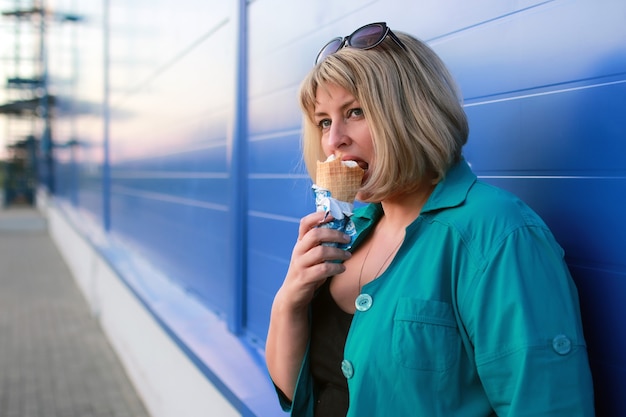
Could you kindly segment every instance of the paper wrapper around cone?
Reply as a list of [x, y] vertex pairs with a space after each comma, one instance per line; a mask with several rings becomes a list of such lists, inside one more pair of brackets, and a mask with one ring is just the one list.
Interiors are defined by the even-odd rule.
[[323, 211], [333, 216], [333, 220], [323, 224], [319, 227], [327, 227], [340, 230], [352, 238], [348, 244], [325, 243], [323, 245], [336, 246], [345, 249], [351, 248], [356, 232], [354, 225], [350, 218], [352, 214], [353, 205], [357, 193], [361, 186], [364, 170], [354, 163], [350, 167], [339, 158], [317, 163], [316, 183], [313, 187], [315, 193], [317, 211]]

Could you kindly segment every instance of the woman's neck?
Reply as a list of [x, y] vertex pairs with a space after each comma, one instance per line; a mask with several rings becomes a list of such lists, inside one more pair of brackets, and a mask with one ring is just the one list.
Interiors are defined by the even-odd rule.
[[423, 207], [435, 188], [435, 184], [428, 183], [414, 192], [397, 195], [382, 201], [381, 204], [384, 213], [385, 227], [399, 232], [402, 231], [418, 217], [421, 212]]

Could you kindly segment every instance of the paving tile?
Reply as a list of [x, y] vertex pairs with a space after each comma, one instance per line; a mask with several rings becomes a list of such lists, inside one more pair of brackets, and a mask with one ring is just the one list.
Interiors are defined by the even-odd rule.
[[28, 208], [8, 208], [0, 211], [0, 417], [150, 417], [136, 394], [119, 361], [73, 280], [57, 249], [47, 234], [46, 220], [35, 210]]

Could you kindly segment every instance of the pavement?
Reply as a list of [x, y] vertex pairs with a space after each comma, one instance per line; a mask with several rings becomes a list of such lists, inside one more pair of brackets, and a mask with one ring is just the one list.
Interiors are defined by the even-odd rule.
[[36, 209], [29, 207], [0, 208], [0, 417], [150, 417], [127, 376], [120, 362], [74, 281], [68, 268], [47, 232], [47, 221]]

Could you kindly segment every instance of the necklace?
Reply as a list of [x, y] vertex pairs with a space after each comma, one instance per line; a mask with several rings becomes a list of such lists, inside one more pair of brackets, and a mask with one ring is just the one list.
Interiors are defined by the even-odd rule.
[[[374, 280], [376, 278], [390, 259], [397, 251], [403, 242], [404, 238], [400, 240], [400, 241], [389, 254], [381, 265], [378, 270], [374, 276]], [[371, 244], [367, 251], [360, 270], [358, 284], [358, 293], [361, 294], [361, 288], [362, 290], [361, 284], [362, 276], [365, 264], [372, 248], [374, 244]]]

